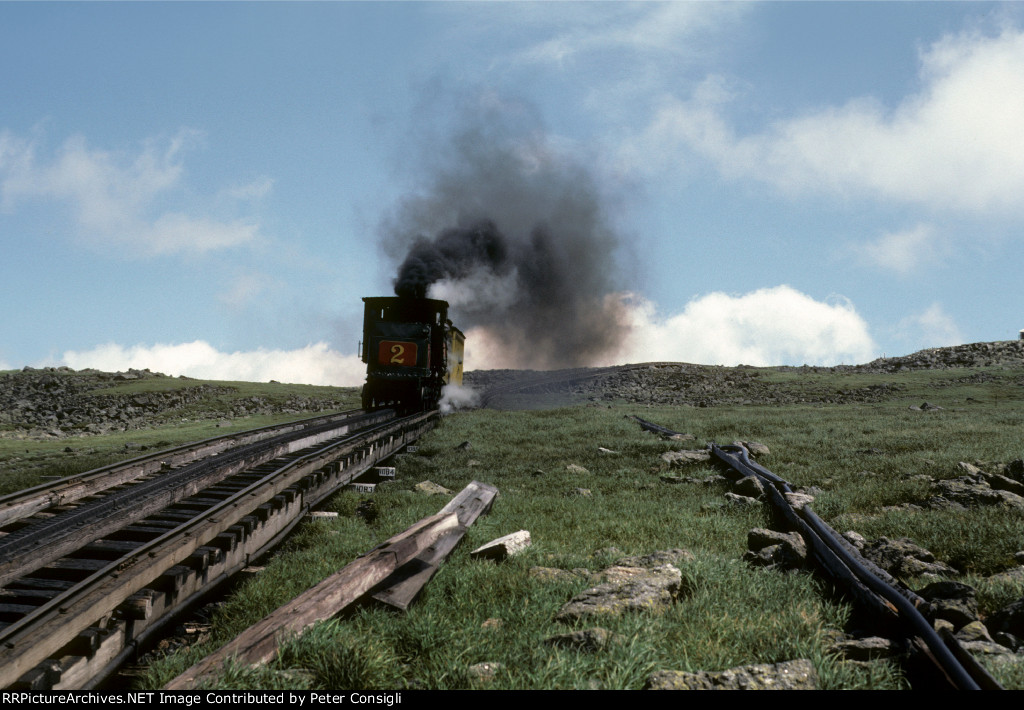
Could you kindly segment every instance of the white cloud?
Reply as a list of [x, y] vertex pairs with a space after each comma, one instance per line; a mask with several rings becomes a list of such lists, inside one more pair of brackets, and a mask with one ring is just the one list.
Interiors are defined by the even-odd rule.
[[[621, 325], [624, 342], [621, 351], [591, 365], [605, 365], [657, 361], [678, 361], [702, 364], [771, 366], [780, 365], [864, 363], [877, 357], [877, 347], [869, 334], [867, 324], [850, 303], [840, 299], [832, 303], [817, 301], [785, 284], [740, 295], [716, 292], [693, 299], [679, 314], [660, 316], [652, 302], [629, 294], [615, 294], [609, 297], [619, 301], [624, 315]], [[466, 332], [466, 369], [514, 368], [520, 365], [479, 327]]]
[[905, 275], [921, 267], [937, 263], [946, 252], [945, 244], [936, 234], [932, 225], [920, 224], [908, 230], [883, 234], [880, 238], [874, 241], [851, 247], [851, 251], [858, 256], [863, 263], [879, 268], [892, 270], [900, 274]]
[[57, 364], [77, 369], [92, 368], [107, 371], [122, 371], [132, 368], [205, 379], [259, 382], [273, 380], [290, 383], [347, 386], [360, 385], [365, 378], [365, 366], [356, 355], [343, 355], [322, 342], [294, 350], [273, 350], [259, 349], [254, 351], [226, 353], [219, 351], [204, 341], [196, 341], [190, 343], [124, 346], [112, 343], [99, 346], [87, 351], [66, 351]]
[[734, 19], [746, 10], [741, 3], [711, 3], [671, 2], [667, 3], [613, 3], [601, 6], [583, 4], [571, 18], [555, 15], [560, 27], [571, 27], [520, 53], [519, 58], [524, 61], [560, 64], [577, 55], [614, 49], [669, 52], [677, 57], [693, 50], [693, 46], [722, 24]]
[[823, 191], [879, 197], [938, 208], [977, 212], [993, 210], [1020, 212], [1024, 184], [1024, 32], [1008, 29], [993, 38], [971, 33], [945, 37], [920, 54], [922, 88], [890, 110], [869, 96], [776, 122], [760, 133], [738, 136], [724, 116], [729, 97], [720, 78], [711, 76], [690, 100], [669, 99], [658, 111], [645, 132], [624, 148], [627, 161], [638, 167], [638, 156], [656, 157], [690, 149], [713, 161], [726, 176], [758, 179], [794, 193]]
[[952, 317], [946, 313], [939, 303], [934, 303], [924, 311], [910, 316], [901, 320], [897, 327], [899, 340], [907, 344], [908, 351], [915, 351], [925, 348], [949, 346], [962, 344], [965, 340], [959, 328]]
[[[40, 199], [64, 202], [71, 206], [80, 234], [85, 240], [104, 247], [115, 246], [133, 255], [154, 255], [191, 252], [204, 252], [250, 243], [258, 237], [258, 224], [245, 220], [221, 220], [202, 215], [186, 214], [166, 207], [166, 202], [186, 189], [181, 153], [201, 139], [198, 132], [185, 129], [166, 141], [149, 140], [136, 152], [112, 152], [90, 147], [82, 136], [69, 138], [50, 160], [39, 159], [37, 143], [22, 139], [7, 131], [0, 134], [0, 206], [9, 213], [21, 202]], [[241, 188], [244, 199], [252, 199], [269, 190], [268, 181]]]
[[620, 361], [637, 362], [662, 360], [725, 365], [746, 364], [760, 366], [781, 365], [857, 363], [868, 361], [874, 357], [876, 348], [865, 322], [850, 303], [843, 301], [828, 303], [817, 301], [785, 284], [740, 295], [716, 292], [693, 299], [680, 313], [666, 317], [658, 316], [652, 303], [634, 298], [628, 305], [630, 333], [629, 342], [619, 356]]

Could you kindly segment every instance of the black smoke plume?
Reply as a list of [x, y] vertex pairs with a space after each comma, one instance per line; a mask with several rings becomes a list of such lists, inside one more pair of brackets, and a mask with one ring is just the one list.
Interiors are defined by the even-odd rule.
[[[431, 171], [424, 191], [403, 201], [382, 227], [386, 251], [401, 261], [394, 284], [396, 295], [442, 298], [450, 302], [452, 319], [464, 330], [475, 327], [485, 329], [488, 340], [517, 367], [543, 369], [589, 365], [613, 355], [626, 338], [619, 299], [614, 298], [618, 239], [603, 206], [607, 203], [589, 170], [566, 152], [553, 148], [533, 120], [513, 127], [507, 119], [491, 114], [475, 127], [459, 133], [448, 145], [434, 143], [434, 155], [443, 156]], [[487, 362], [466, 363], [474, 369], [490, 369]]]
[[445, 279], [459, 280], [467, 277], [476, 269], [483, 268], [499, 276], [507, 274], [509, 268], [508, 249], [504, 238], [491, 221], [486, 220], [467, 228], [446, 228], [432, 240], [420, 237], [416, 240], [399, 269], [394, 286], [396, 295], [404, 297], [425, 298], [431, 285]]

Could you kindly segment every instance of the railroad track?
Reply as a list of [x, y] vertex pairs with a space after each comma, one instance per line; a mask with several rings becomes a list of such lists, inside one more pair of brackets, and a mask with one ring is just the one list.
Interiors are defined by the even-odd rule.
[[174, 616], [280, 542], [309, 509], [432, 427], [437, 415], [433, 412], [398, 418], [389, 409], [370, 413], [355, 411], [213, 439], [143, 457], [0, 498], [0, 687], [33, 690], [94, 688]]

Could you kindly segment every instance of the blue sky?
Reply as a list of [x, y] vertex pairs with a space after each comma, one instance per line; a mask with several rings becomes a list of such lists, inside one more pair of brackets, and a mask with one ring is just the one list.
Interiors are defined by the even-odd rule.
[[[427, 2], [221, 3], [0, 3], [0, 299], [0, 366], [149, 367], [169, 374], [355, 385], [362, 296], [390, 294], [396, 256], [381, 247], [405, 205], [438, 189], [438, 174], [462, 170], [457, 143], [472, 134], [515, 157], [510, 172], [527, 184], [539, 168], [566, 177], [585, 171], [619, 245], [609, 256], [614, 288], [593, 296], [614, 304], [621, 345], [594, 362], [677, 360], [715, 364], [851, 363], [954, 343], [1012, 339], [1023, 328], [1024, 178], [1024, 6], [1012, 3], [520, 3]], [[518, 365], [485, 327], [469, 328], [468, 370]], [[449, 283], [455, 321], [468, 296]], [[405, 224], [430, 237], [442, 223]]]

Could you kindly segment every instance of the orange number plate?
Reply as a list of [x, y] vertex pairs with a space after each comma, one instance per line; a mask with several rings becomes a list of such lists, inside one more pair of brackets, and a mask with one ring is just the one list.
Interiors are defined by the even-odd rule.
[[396, 365], [414, 367], [417, 362], [417, 344], [412, 342], [383, 340], [380, 343], [378, 357], [379, 364], [386, 365]]

